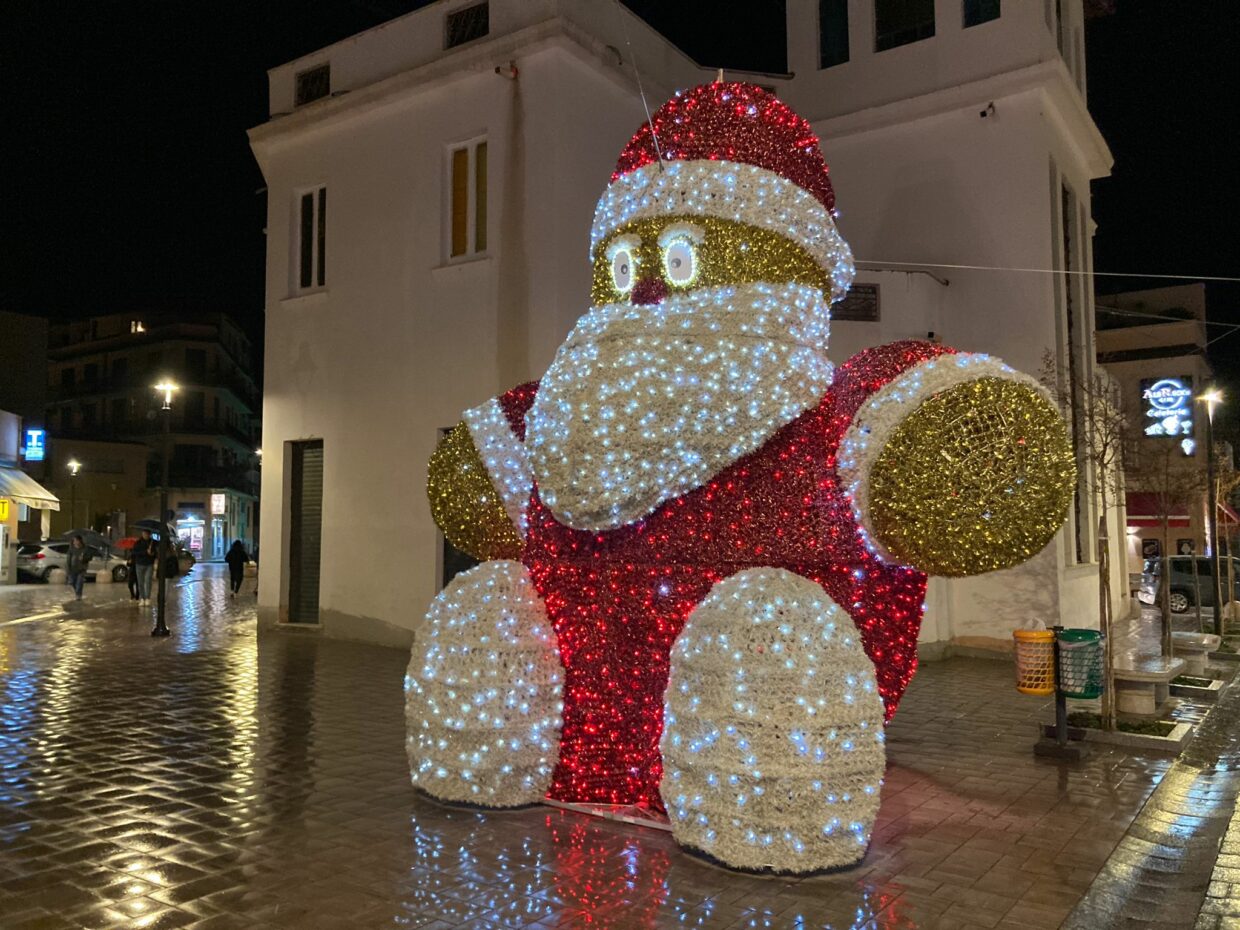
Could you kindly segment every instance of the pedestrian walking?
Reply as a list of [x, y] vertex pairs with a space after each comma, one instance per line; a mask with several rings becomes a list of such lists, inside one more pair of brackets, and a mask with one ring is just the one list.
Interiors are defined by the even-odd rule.
[[244, 577], [246, 564], [250, 561], [250, 557], [246, 551], [241, 540], [235, 540], [225, 557], [226, 562], [229, 568], [230, 578], [230, 596], [235, 597], [240, 590]]
[[143, 529], [141, 535], [131, 551], [136, 571], [138, 586], [138, 606], [148, 606], [150, 602], [151, 583], [154, 569], [158, 554], [158, 546], [154, 539], [150, 530]]
[[131, 600], [138, 601], [140, 597], [137, 573], [137, 567], [134, 558], [136, 544], [128, 549], [126, 553], [126, 578]]
[[66, 569], [68, 580], [74, 591], [77, 600], [81, 600], [83, 595], [83, 587], [88, 564], [94, 552], [86, 547], [83, 538], [80, 534], [76, 534], [72, 539], [66, 555]]

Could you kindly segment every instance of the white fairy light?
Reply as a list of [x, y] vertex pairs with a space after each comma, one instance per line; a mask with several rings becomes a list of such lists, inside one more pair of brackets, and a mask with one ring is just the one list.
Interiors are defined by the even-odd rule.
[[533, 478], [527, 461], [525, 448], [517, 438], [498, 400], [494, 398], [479, 406], [464, 412], [463, 417], [475, 446], [501, 499], [505, 511], [520, 534], [524, 538], [527, 526], [526, 514], [533, 487]]
[[578, 529], [612, 529], [644, 517], [664, 501], [696, 488], [723, 468], [755, 450], [783, 426], [819, 403], [831, 383], [832, 367], [825, 354], [829, 330], [829, 309], [820, 290], [809, 285], [757, 283], [703, 288], [672, 296], [657, 305], [604, 304], [584, 316], [558, 351], [527, 416], [526, 452], [543, 501], [563, 523]]
[[495, 559], [459, 575], [434, 599], [426, 617], [425, 635], [415, 643], [405, 681], [407, 734], [406, 745], [413, 784], [441, 800], [468, 802], [491, 807], [510, 807], [540, 801], [546, 794], [558, 754], [562, 716], [562, 673], [553, 628], [525, 567], [513, 561]]
[[665, 768], [661, 790], [676, 840], [738, 868], [801, 872], [853, 864], [863, 858], [879, 805], [878, 791], [884, 770], [883, 711], [873, 668], [850, 617], [813, 581], [779, 568], [746, 569], [717, 584], [692, 613], [673, 647], [661, 748]]
[[597, 205], [591, 232], [590, 254], [617, 229], [634, 220], [666, 215], [711, 216], [726, 218], [776, 232], [801, 246], [829, 272], [832, 282], [831, 301], [844, 296], [855, 273], [851, 249], [840, 234], [828, 209], [804, 188], [772, 171], [756, 166], [721, 160], [657, 161], [623, 175], [611, 182]]

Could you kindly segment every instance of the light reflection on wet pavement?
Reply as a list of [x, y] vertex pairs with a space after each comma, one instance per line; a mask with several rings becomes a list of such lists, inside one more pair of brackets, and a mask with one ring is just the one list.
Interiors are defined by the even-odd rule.
[[[123, 586], [87, 588], [87, 603], [57, 618], [0, 627], [0, 925], [7, 930], [40, 927], [274, 927], [545, 928], [1056, 927], [1079, 900], [1168, 766], [1169, 759], [1103, 747], [1079, 769], [1034, 759], [1035, 721], [1048, 716], [1047, 701], [1015, 694], [1010, 664], [962, 659], [923, 665], [889, 731], [890, 767], [874, 841], [865, 862], [849, 872], [794, 880], [729, 874], [681, 853], [665, 833], [541, 807], [503, 814], [447, 809], [417, 797], [409, 785], [403, 750], [402, 651], [296, 635], [256, 633], [253, 599], [231, 601], [218, 568], [201, 565], [173, 597], [169, 640], [149, 638], [150, 612], [104, 601], [125, 596]], [[58, 608], [55, 591], [0, 595], [0, 622]]]

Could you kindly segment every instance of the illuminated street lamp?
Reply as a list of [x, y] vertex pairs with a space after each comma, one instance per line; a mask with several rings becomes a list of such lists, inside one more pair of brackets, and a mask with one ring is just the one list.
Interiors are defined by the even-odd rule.
[[178, 386], [170, 380], [166, 379], [154, 386], [155, 390], [163, 393], [163, 415], [164, 434], [159, 518], [160, 530], [160, 542], [157, 568], [159, 581], [157, 601], [156, 622], [151, 634], [154, 638], [171, 634], [166, 622], [166, 592], [167, 574], [166, 567], [169, 554], [169, 543], [167, 526], [169, 470], [171, 401], [173, 393], [178, 390]]
[[1223, 395], [1217, 388], [1213, 388], [1196, 397], [1198, 401], [1206, 404], [1207, 485], [1208, 529], [1210, 540], [1210, 556], [1212, 563], [1212, 580], [1214, 600], [1214, 632], [1220, 636], [1224, 633], [1223, 606], [1221, 587], [1219, 549], [1217, 530], [1217, 489], [1215, 479], [1215, 452], [1212, 431], [1213, 409], [1223, 401]]
[[71, 494], [70, 525], [69, 530], [75, 529], [76, 511], [76, 494], [77, 478], [82, 467], [81, 463], [75, 459], [70, 459], [66, 466], [70, 470], [71, 482]]

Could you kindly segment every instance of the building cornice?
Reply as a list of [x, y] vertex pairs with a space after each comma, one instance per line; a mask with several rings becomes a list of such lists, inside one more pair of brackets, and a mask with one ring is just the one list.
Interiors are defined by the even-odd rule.
[[[261, 165], [272, 151], [297, 139], [307, 133], [330, 129], [387, 107], [407, 102], [411, 92], [420, 92], [464, 78], [493, 73], [498, 66], [551, 47], [565, 50], [580, 60], [595, 67], [598, 73], [627, 93], [638, 95], [638, 88], [631, 69], [623, 66], [612, 48], [567, 19], [555, 17], [508, 34], [491, 39], [363, 86], [301, 107], [289, 113], [277, 115], [248, 131], [251, 146]], [[675, 85], [664, 76], [642, 72], [648, 96], [661, 100], [671, 95]], [[712, 74], [680, 53], [686, 68], [699, 71], [704, 81]]]
[[1033, 92], [1038, 94], [1051, 119], [1079, 153], [1083, 168], [1091, 179], [1108, 176], [1114, 160], [1109, 148], [1089, 113], [1084, 100], [1061, 59], [1055, 59], [917, 96], [824, 119], [809, 118], [817, 133], [829, 146], [832, 140], [883, 130], [890, 127], [963, 109], [976, 107], [978, 103]]

